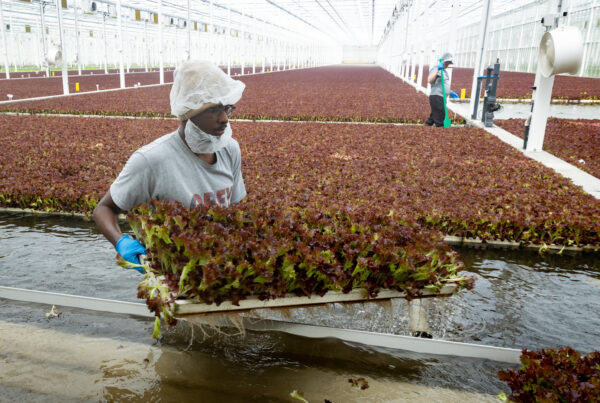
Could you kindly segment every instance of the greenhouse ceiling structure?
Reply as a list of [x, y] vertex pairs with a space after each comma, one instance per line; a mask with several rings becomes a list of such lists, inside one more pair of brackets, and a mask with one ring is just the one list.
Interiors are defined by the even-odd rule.
[[[503, 70], [535, 72], [539, 40], [547, 27], [540, 23], [543, 16], [557, 15], [560, 23], [578, 27], [584, 39], [584, 54], [579, 76], [600, 76], [600, 0], [535, 1], [527, 0], [400, 0], [226, 0], [216, 1], [167, 0], [157, 1], [135, 0], [110, 1], [72, 0], [2, 0], [2, 53], [4, 70], [36, 66], [41, 70], [57, 64], [57, 56], [63, 57], [70, 66], [104, 67], [113, 66], [174, 66], [189, 58], [206, 58], [225, 66], [265, 64], [270, 66], [351, 63], [376, 63], [394, 71], [411, 62], [428, 64], [447, 51], [453, 52], [457, 67], [473, 67], [485, 32], [484, 65], [500, 59]], [[61, 18], [63, 37], [60, 32]]]

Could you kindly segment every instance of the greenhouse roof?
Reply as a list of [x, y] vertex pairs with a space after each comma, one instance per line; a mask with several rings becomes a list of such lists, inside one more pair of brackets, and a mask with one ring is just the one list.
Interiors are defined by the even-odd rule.
[[[274, 33], [296, 40], [341, 46], [375, 46], [380, 43], [389, 25], [397, 18], [405, 18], [408, 9], [409, 26], [417, 21], [420, 27], [429, 27], [433, 30], [441, 25], [454, 24], [458, 26], [479, 21], [483, 0], [313, 0], [163, 0], [163, 12], [167, 17], [176, 19], [180, 24], [179, 28], [185, 28], [183, 23], [187, 18], [187, 7], [190, 3], [190, 20], [209, 24], [211, 20], [217, 25], [226, 26], [229, 22], [233, 27], [244, 31]], [[4, 0], [3, 7], [7, 18], [14, 23], [37, 23], [36, 6], [40, 0], [28, 2]], [[134, 10], [140, 10], [142, 19], [151, 20], [151, 13], [158, 13], [158, 1], [142, 0], [121, 0], [121, 6], [127, 9], [123, 14], [126, 18], [134, 19]], [[79, 8], [90, 11], [93, 2], [98, 13], [106, 12], [115, 17], [117, 1], [66, 0], [69, 8], [73, 8], [76, 1]], [[492, 3], [492, 14], [499, 14], [532, 3], [544, 3], [540, 0], [497, 0]], [[65, 19], [70, 19], [72, 13], [65, 13]], [[53, 6], [54, 1], [41, 0]], [[88, 20], [95, 16], [87, 14]]]

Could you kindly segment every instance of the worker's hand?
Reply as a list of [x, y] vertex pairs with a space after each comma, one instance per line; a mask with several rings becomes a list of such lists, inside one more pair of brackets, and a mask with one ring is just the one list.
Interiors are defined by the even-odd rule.
[[[132, 238], [128, 235], [123, 235], [117, 242], [115, 246], [116, 251], [120, 254], [123, 259], [131, 263], [138, 264], [139, 266], [140, 262], [138, 256], [139, 254], [145, 254], [145, 249], [143, 245], [138, 241]], [[140, 267], [133, 268], [142, 274], [144, 274], [144, 270]]]
[[440, 62], [439, 63], [437, 67], [438, 70], [440, 71], [444, 69], [444, 62], [442, 61]]
[[459, 95], [456, 93], [452, 91], [450, 92], [450, 96], [452, 99], [456, 99], [459, 98]]

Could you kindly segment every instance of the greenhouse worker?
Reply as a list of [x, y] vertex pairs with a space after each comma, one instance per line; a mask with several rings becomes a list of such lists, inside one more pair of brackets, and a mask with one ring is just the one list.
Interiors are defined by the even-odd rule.
[[[445, 118], [445, 112], [443, 94], [443, 90], [447, 96], [449, 93], [452, 98], [458, 98], [458, 95], [450, 90], [450, 81], [448, 73], [445, 69], [451, 64], [453, 64], [453, 58], [451, 53], [445, 53], [442, 57], [443, 61], [440, 61], [438, 65], [430, 69], [428, 77], [428, 82], [431, 87], [429, 98], [431, 113], [424, 125], [429, 126], [443, 127], [443, 123]], [[444, 84], [444, 88], [442, 91], [442, 81], [441, 74], [444, 74], [443, 78]]]
[[[247, 196], [241, 170], [241, 154], [239, 145], [233, 137], [228, 118], [234, 108], [233, 104], [241, 98], [245, 84], [228, 76], [218, 67], [207, 61], [186, 61], [174, 73], [174, 80], [170, 95], [171, 112], [182, 122], [177, 130], [165, 135], [135, 151], [92, 213], [100, 232], [115, 246], [117, 252], [130, 263], [140, 264], [138, 255], [146, 253], [141, 243], [122, 233], [118, 223], [118, 214], [153, 199], [179, 201], [190, 209], [202, 205], [227, 205], [238, 202]], [[143, 274], [143, 268], [135, 268]]]

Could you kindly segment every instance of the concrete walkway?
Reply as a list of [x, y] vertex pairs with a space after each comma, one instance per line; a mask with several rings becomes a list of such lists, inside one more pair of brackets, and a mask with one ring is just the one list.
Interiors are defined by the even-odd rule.
[[[582, 187], [585, 191], [600, 200], [600, 179], [593, 176], [545, 151], [525, 152], [523, 149], [523, 139], [520, 138], [497, 126], [489, 127], [485, 127], [481, 121], [471, 119], [472, 111], [469, 110], [469, 104], [449, 101], [447, 107], [449, 111], [461, 116], [465, 119], [468, 125], [481, 128], [494, 135], [504, 142], [512, 146], [520, 151], [526, 156], [539, 162], [567, 178], [571, 179], [574, 184]], [[428, 96], [428, 90], [413, 83], [406, 82], [417, 90]], [[478, 107], [481, 109], [482, 105]]]

